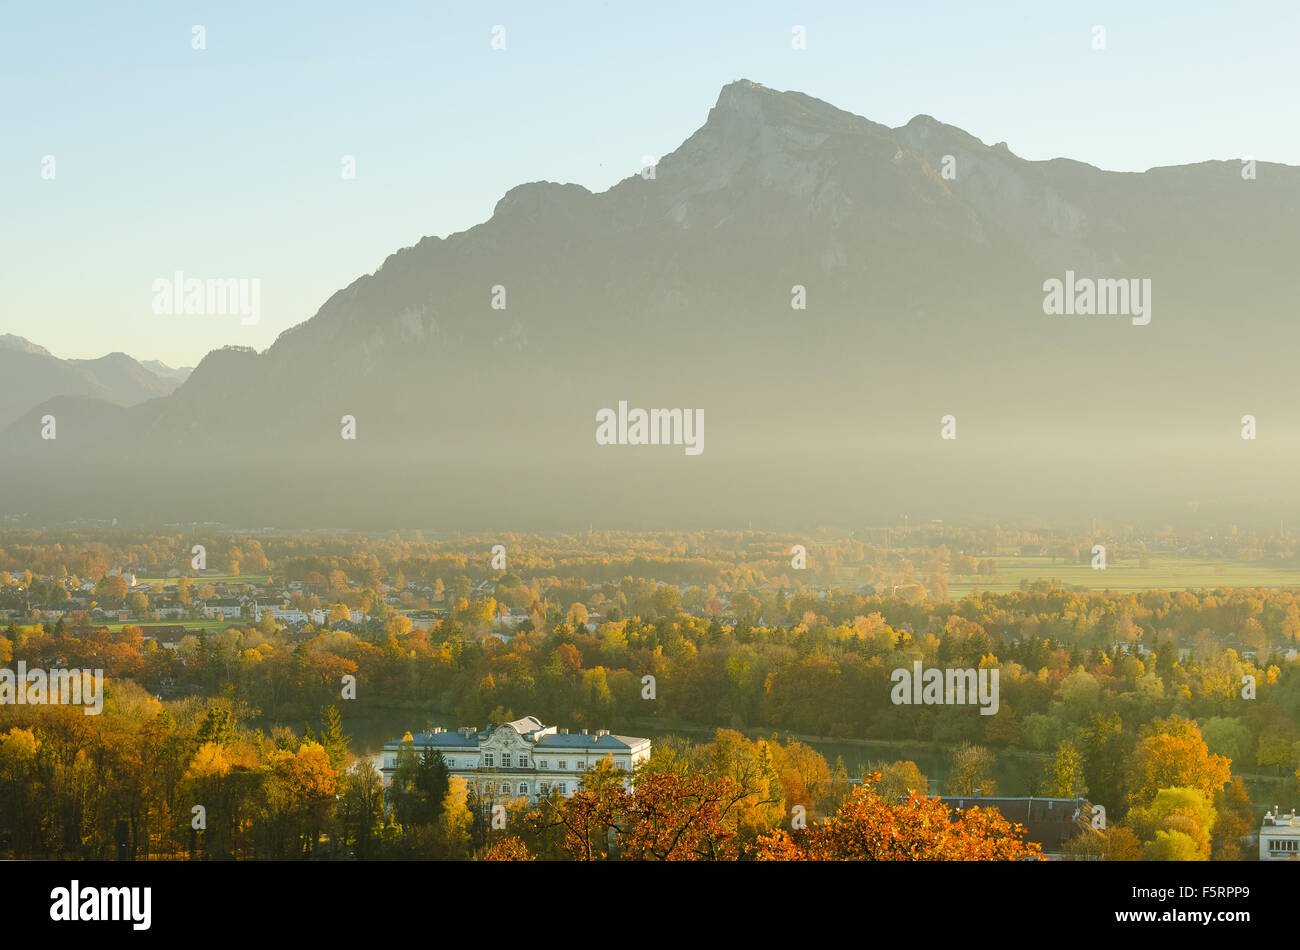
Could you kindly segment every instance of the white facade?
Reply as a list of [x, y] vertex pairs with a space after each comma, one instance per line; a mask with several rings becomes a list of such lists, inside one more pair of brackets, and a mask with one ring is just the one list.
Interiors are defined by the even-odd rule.
[[308, 619], [307, 614], [300, 609], [287, 606], [255, 606], [253, 609], [255, 621], [259, 622], [268, 614], [277, 621], [288, 623], [305, 623]]
[[[417, 755], [430, 745], [442, 753], [451, 774], [460, 777], [483, 799], [523, 798], [534, 802], [555, 792], [569, 798], [576, 792], [586, 771], [608, 756], [614, 767], [628, 772], [649, 758], [651, 742], [646, 738], [611, 735], [607, 730], [572, 732], [541, 724], [535, 717], [526, 718], [480, 730], [468, 726], [456, 731], [445, 731], [439, 728], [413, 736], [413, 746]], [[385, 743], [381, 770], [386, 784], [392, 781], [403, 740]]]
[[1261, 861], [1284, 860], [1300, 860], [1300, 818], [1294, 810], [1289, 814], [1281, 814], [1279, 809], [1276, 813], [1272, 810], [1266, 814], [1259, 832], [1259, 856]]
[[221, 619], [225, 620], [240, 619], [242, 612], [242, 605], [238, 600], [230, 599], [218, 599], [206, 603], [203, 609], [204, 615], [210, 619]]

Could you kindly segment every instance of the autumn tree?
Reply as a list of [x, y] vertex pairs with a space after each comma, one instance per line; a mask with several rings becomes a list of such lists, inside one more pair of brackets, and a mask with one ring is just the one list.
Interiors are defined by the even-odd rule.
[[1242, 860], [1244, 856], [1241, 841], [1255, 830], [1254, 814], [1249, 794], [1241, 776], [1233, 776], [1230, 782], [1217, 791], [1215, 801], [1218, 818], [1214, 825], [1212, 833], [1212, 856], [1214, 860]]
[[868, 764], [868, 774], [875, 773], [881, 777], [875, 784], [876, 793], [889, 800], [906, 800], [913, 791], [924, 796], [929, 790], [929, 780], [920, 770], [915, 762], [909, 760], [890, 763], [876, 762]]
[[1066, 798], [1078, 798], [1086, 795], [1088, 790], [1084, 777], [1084, 767], [1083, 758], [1072, 741], [1067, 740], [1059, 745], [1051, 761], [1046, 766], [1043, 780], [1040, 784], [1039, 793], [1045, 797]]
[[977, 791], [986, 796], [996, 795], [997, 786], [993, 776], [994, 756], [988, 749], [968, 742], [962, 744], [953, 751], [950, 771], [944, 786], [945, 794], [952, 796], [971, 796]]
[[525, 843], [519, 836], [508, 836], [500, 839], [489, 848], [482, 860], [487, 861], [528, 861], [536, 860]]
[[1230, 778], [1230, 761], [1224, 756], [1211, 754], [1195, 721], [1176, 716], [1165, 719], [1157, 719], [1145, 730], [1132, 755], [1128, 771], [1128, 793], [1130, 806], [1142, 805], [1152, 801], [1161, 789], [1191, 788], [1200, 790], [1208, 802], [1212, 802], [1216, 793]]
[[715, 778], [696, 772], [680, 774], [668, 770], [640, 774], [632, 791], [619, 782], [604, 782], [593, 788], [584, 787], [568, 799], [553, 798], [528, 817], [535, 826], [562, 830], [564, 850], [572, 860], [601, 860], [614, 857], [630, 860], [733, 860], [741, 855], [738, 805], [755, 794], [730, 777]]
[[[1144, 855], [1153, 860], [1209, 860], [1211, 848], [1211, 832], [1218, 816], [1211, 800], [1202, 790], [1195, 788], [1163, 788], [1158, 791], [1150, 803], [1133, 807], [1128, 814], [1127, 823], [1144, 843]], [[1192, 842], [1196, 857], [1185, 855], [1187, 842]]]
[[977, 807], [952, 812], [941, 800], [911, 793], [905, 802], [880, 796], [875, 786], [882, 776], [875, 772], [852, 792], [832, 817], [791, 832], [781, 828], [761, 838], [757, 857], [761, 860], [1016, 860], [1041, 858], [1041, 845], [1023, 840], [1024, 828], [1006, 820], [996, 810]]

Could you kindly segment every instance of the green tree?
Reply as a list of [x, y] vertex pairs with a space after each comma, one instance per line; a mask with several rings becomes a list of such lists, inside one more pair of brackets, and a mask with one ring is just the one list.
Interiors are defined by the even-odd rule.
[[1077, 749], [1072, 741], [1068, 740], [1059, 744], [1051, 762], [1046, 766], [1044, 778], [1040, 784], [1040, 793], [1046, 797], [1065, 798], [1076, 798], [1086, 796], [1088, 789], [1084, 774], [1084, 764], [1083, 757]]

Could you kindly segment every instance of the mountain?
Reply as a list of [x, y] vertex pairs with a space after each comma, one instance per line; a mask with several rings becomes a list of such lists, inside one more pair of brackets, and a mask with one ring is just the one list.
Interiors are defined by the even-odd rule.
[[52, 356], [49, 352], [42, 347], [34, 344], [22, 337], [11, 334], [0, 334], [0, 351], [25, 353], [40, 356]]
[[192, 371], [193, 367], [187, 367], [173, 368], [157, 360], [146, 360], [141, 362], [142, 366], [157, 376], [182, 381], [187, 378]]
[[[1300, 338], [1294, 261], [1300, 244], [1300, 169], [1259, 161], [1252, 179], [1235, 160], [1118, 174], [1066, 159], [1030, 161], [925, 115], [892, 129], [797, 92], [778, 92], [745, 80], [726, 85], [701, 128], [654, 167], [596, 195], [578, 185], [536, 181], [509, 190], [487, 222], [444, 239], [428, 236], [331, 296], [313, 318], [285, 332], [263, 353], [234, 347], [210, 353], [169, 397], [141, 404], [102, 425], [97, 446], [31, 442], [30, 419], [0, 436], [29, 462], [6, 489], [15, 509], [53, 516], [99, 515], [108, 496], [114, 517], [269, 524], [553, 527], [577, 524], [850, 523], [898, 516], [1177, 516], [1195, 498], [1203, 515], [1270, 518], [1295, 505], [1288, 470], [1300, 460], [1291, 354]], [[679, 447], [597, 445], [596, 412], [627, 405], [704, 409], [705, 451], [690, 457]], [[1075, 278], [1150, 281], [1149, 316], [1045, 314], [1048, 280], [1071, 281]], [[1240, 439], [1242, 415], [1259, 418], [1260, 440]], [[940, 417], [955, 415], [958, 439], [940, 439]], [[340, 438], [343, 416], [357, 418], [357, 439]], [[802, 286], [807, 308], [791, 307]]]
[[19, 336], [0, 334], [0, 426], [8, 426], [31, 408], [61, 396], [86, 396], [121, 406], [130, 406], [168, 394], [176, 388], [178, 381], [160, 377], [124, 353], [112, 353], [94, 360], [58, 359], [47, 350]]

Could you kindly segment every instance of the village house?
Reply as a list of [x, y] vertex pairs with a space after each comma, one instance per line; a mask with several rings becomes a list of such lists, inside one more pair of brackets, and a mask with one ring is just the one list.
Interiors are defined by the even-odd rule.
[[290, 624], [305, 623], [309, 620], [306, 613], [300, 609], [285, 605], [253, 605], [252, 610], [254, 618], [259, 623], [267, 614], [277, 621]]
[[241, 617], [244, 602], [237, 598], [216, 598], [207, 600], [202, 609], [202, 615], [209, 619], [236, 620]]

